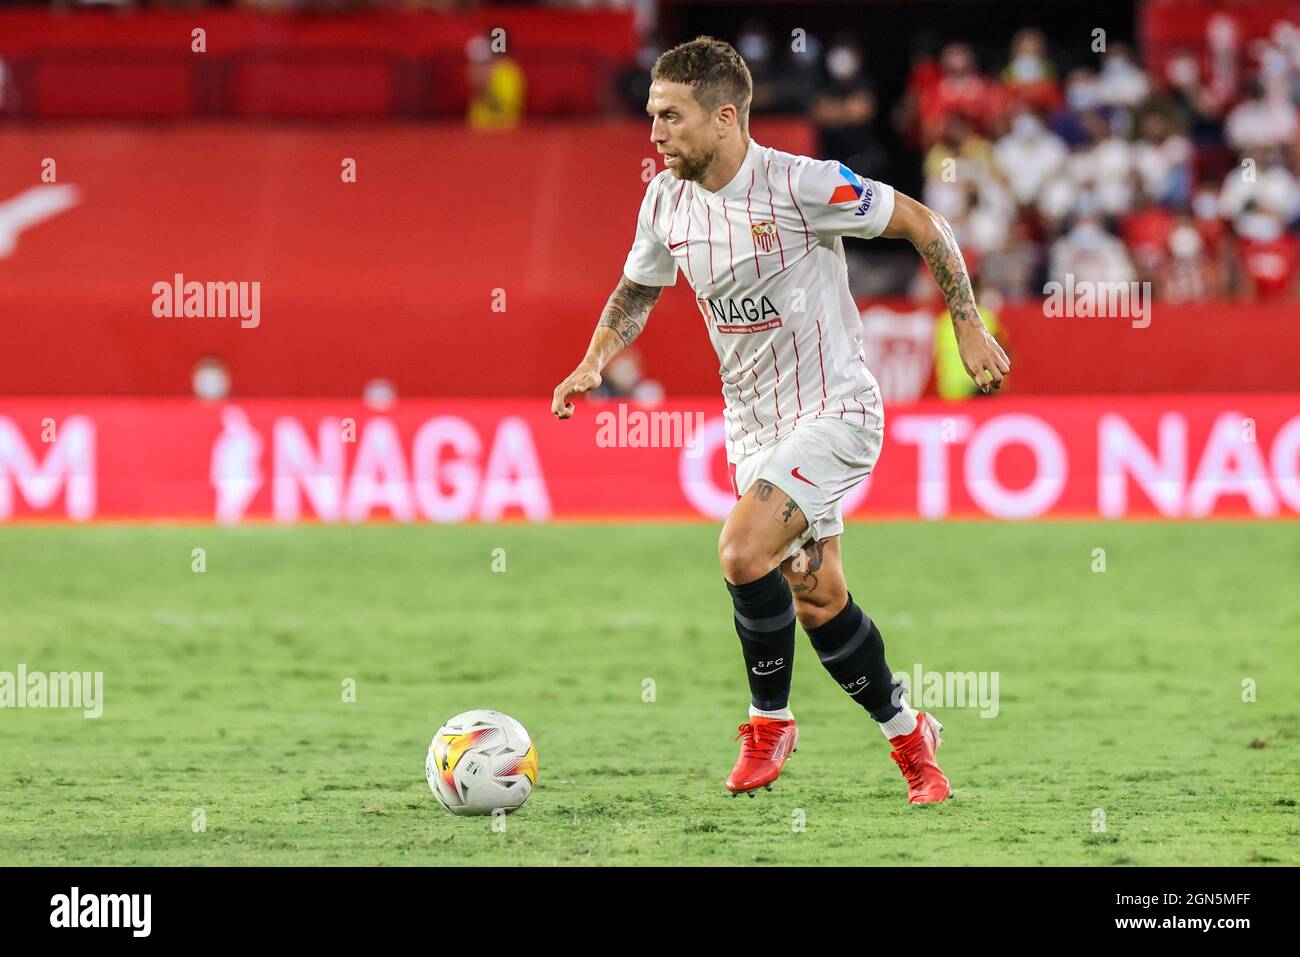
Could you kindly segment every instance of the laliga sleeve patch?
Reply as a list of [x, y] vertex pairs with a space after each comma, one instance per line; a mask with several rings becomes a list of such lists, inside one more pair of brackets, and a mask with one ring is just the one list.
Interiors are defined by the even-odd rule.
[[863, 191], [861, 183], [857, 175], [840, 162], [838, 169], [839, 175], [847, 182], [836, 187], [827, 202], [832, 205], [847, 202], [857, 202]]

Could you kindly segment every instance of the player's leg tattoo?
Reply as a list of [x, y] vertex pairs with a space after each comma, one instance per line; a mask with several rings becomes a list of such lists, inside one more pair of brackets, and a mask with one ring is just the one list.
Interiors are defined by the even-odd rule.
[[784, 525], [788, 525], [792, 519], [794, 512], [799, 511], [799, 507], [793, 499], [787, 498], [786, 502], [780, 508], [778, 517]]
[[787, 575], [793, 594], [797, 597], [809, 597], [815, 592], [819, 583], [818, 572], [822, 566], [824, 547], [824, 541], [810, 541], [804, 545], [800, 552], [793, 559], [791, 565], [791, 574], [796, 576], [793, 580]]
[[796, 513], [801, 513], [799, 506], [795, 501], [770, 482], [759, 478], [753, 486], [753, 492], [755, 499], [761, 502], [777, 502], [776, 507], [772, 514], [780, 522], [783, 527], [789, 527], [796, 519]]

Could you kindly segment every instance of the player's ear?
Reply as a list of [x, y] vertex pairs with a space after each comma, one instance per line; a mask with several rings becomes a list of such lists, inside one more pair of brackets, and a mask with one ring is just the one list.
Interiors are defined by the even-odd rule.
[[724, 104], [718, 108], [715, 114], [715, 126], [719, 134], [724, 134], [728, 129], [736, 126], [738, 122], [738, 115], [735, 107], [731, 104]]

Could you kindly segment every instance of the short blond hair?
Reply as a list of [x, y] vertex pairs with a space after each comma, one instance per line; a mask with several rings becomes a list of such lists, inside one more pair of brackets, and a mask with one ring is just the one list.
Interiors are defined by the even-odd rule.
[[665, 51], [656, 61], [651, 71], [651, 80], [682, 83], [691, 86], [694, 97], [706, 112], [711, 113], [722, 105], [730, 104], [735, 107], [741, 128], [746, 129], [753, 88], [752, 77], [741, 55], [731, 44], [708, 36], [701, 36]]

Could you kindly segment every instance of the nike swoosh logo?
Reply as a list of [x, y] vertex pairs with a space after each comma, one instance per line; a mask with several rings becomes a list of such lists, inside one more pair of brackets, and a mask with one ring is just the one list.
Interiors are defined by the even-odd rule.
[[687, 240], [683, 240], [676, 243], [669, 243], [667, 247], [671, 250], [674, 250], [689, 241]]
[[794, 467], [791, 471], [792, 476], [814, 487], [818, 487], [817, 485], [798, 473], [798, 467]]
[[784, 669], [784, 665], [769, 671], [760, 671], [755, 668], [751, 668], [751, 670], [755, 675], [764, 676], [772, 674]]
[[850, 692], [850, 696], [856, 696], [862, 692], [868, 685], [869, 687], [870, 682], [868, 682], [865, 684], [855, 692]]

